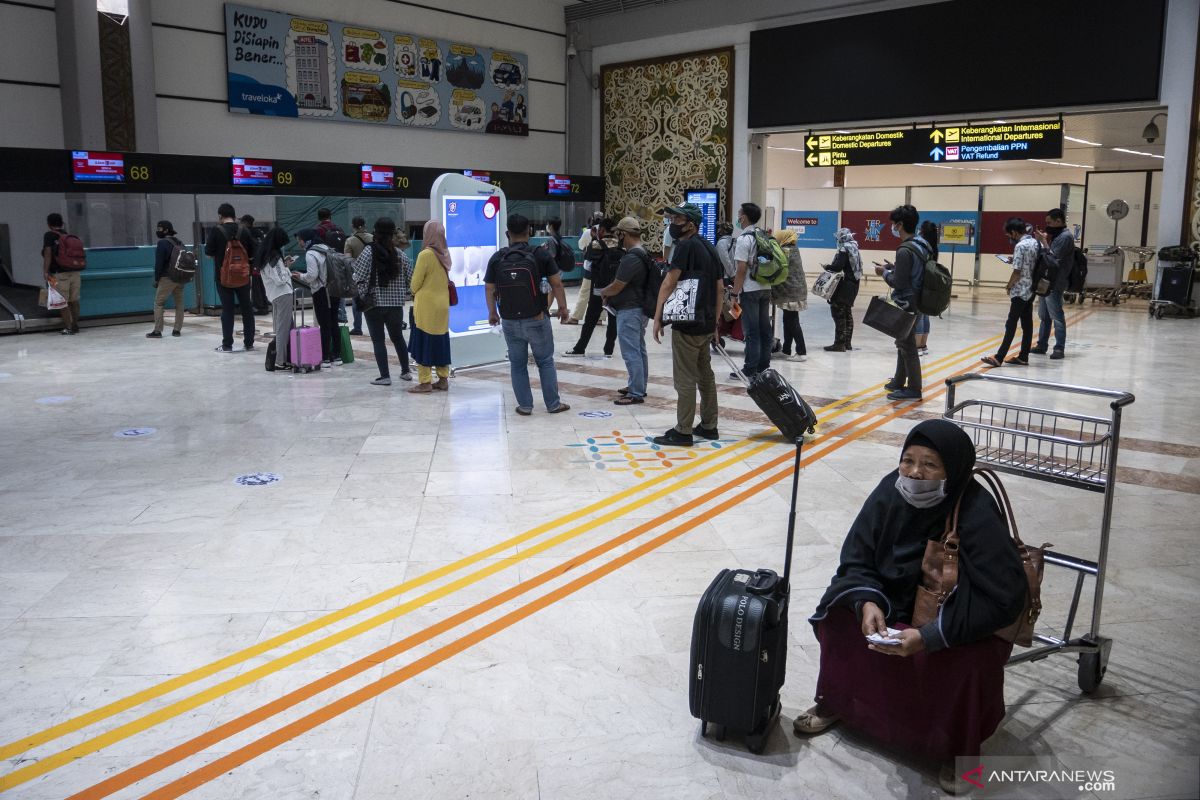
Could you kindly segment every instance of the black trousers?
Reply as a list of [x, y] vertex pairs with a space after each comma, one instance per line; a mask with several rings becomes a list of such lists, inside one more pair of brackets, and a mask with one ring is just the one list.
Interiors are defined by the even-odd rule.
[[[603, 310], [603, 299], [594, 293], [589, 296], [588, 303], [579, 339], [572, 351], [578, 353], [584, 353], [601, 314], [608, 313]], [[604, 353], [608, 355], [613, 355], [617, 334], [616, 317], [607, 320], [605, 336]]]
[[340, 357], [340, 336], [338, 326], [336, 309], [331, 306], [329, 297], [325, 287], [312, 292], [312, 302], [316, 319], [321, 331], [323, 360], [330, 361]]
[[910, 333], [906, 338], [895, 340], [897, 351], [897, 363], [893, 384], [900, 389], [905, 389], [918, 392], [922, 392], [922, 377], [920, 360], [916, 343], [916, 333]]
[[1018, 358], [1027, 359], [1032, 345], [1033, 327], [1032, 316], [1033, 306], [1032, 297], [1028, 300], [1024, 300], [1018, 297], [1010, 299], [1010, 310], [1005, 325], [1004, 337], [996, 355], [997, 360], [1003, 361], [1013, 341], [1018, 321], [1020, 322], [1022, 330], [1022, 338]]
[[238, 306], [242, 314], [244, 343], [247, 348], [253, 346], [255, 331], [255, 317], [251, 299], [251, 288], [250, 284], [235, 289], [222, 286], [218, 281], [217, 288], [222, 307], [221, 315], [222, 341], [222, 347], [232, 347], [234, 334], [234, 323], [235, 311]]
[[782, 310], [783, 334], [782, 350], [785, 355], [790, 354], [793, 343], [795, 344], [795, 354], [800, 355], [807, 355], [805, 340], [799, 318], [799, 311]]
[[401, 364], [402, 373], [410, 372], [409, 350], [403, 334], [404, 310], [402, 306], [377, 306], [364, 313], [371, 338], [375, 357], [381, 378], [390, 376], [386, 338], [390, 338], [395, 348]]
[[851, 347], [851, 342], [854, 326], [852, 310], [852, 305], [834, 302], [830, 304], [831, 315], [835, 325], [835, 335], [834, 346], [841, 345], [847, 348]]

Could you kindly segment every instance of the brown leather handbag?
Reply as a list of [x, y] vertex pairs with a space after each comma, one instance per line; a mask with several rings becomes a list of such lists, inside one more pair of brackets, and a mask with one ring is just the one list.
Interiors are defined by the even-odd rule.
[[[912, 626], [919, 627], [936, 619], [942, 605], [958, 583], [959, 555], [959, 541], [958, 524], [962, 498], [961, 493], [952, 512], [947, 518], [945, 531], [941, 539], [928, 541], [922, 564], [922, 585], [918, 585], [912, 618]], [[1040, 590], [1044, 566], [1044, 550], [1053, 546], [1046, 542], [1040, 547], [1032, 547], [1023, 543], [1018, 532], [1010, 500], [997, 474], [990, 470], [978, 468], [972, 471], [971, 477], [978, 475], [995, 495], [1009, 531], [1016, 544], [1028, 585], [1025, 607], [1015, 622], [995, 632], [996, 636], [1024, 647], [1031, 647], [1034, 627], [1041, 610]]]

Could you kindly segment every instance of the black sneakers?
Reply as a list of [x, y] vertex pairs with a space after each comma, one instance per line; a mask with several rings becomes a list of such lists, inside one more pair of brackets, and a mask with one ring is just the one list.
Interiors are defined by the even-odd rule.
[[715, 427], [711, 429], [704, 428], [703, 426], [696, 426], [694, 429], [694, 435], [698, 437], [710, 440], [715, 440], [719, 439], [718, 429]]
[[652, 442], [661, 446], [667, 446], [690, 447], [694, 445], [693, 435], [689, 434], [683, 434], [679, 432], [674, 428], [666, 430], [664, 435], [652, 438]]
[[162, 333], [159, 331], [151, 331], [145, 335], [147, 338], [158, 339], [162, 338]]

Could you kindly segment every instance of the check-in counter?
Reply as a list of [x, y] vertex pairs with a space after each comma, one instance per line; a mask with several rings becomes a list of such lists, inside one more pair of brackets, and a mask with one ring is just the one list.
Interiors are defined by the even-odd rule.
[[[153, 286], [155, 246], [124, 247], [87, 248], [87, 268], [81, 274], [80, 311], [83, 318], [152, 312], [155, 293]], [[194, 307], [196, 300], [195, 281], [185, 286], [185, 306]], [[174, 308], [173, 300], [168, 298], [167, 309]]]

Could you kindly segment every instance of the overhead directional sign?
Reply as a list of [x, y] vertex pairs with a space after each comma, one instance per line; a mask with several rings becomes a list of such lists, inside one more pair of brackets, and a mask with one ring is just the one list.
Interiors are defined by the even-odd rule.
[[924, 163], [998, 161], [1061, 158], [1063, 142], [1063, 124], [1061, 120], [1044, 120], [997, 123], [823, 134], [809, 134], [806, 138], [805, 167], [854, 166]]

